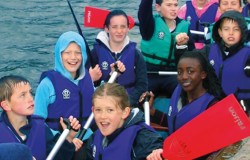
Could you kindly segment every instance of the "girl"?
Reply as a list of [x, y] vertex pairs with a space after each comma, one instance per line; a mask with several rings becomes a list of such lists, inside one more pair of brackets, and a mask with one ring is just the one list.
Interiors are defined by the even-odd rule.
[[145, 159], [148, 154], [152, 152], [152, 150], [156, 149], [162, 146], [162, 137], [155, 132], [150, 126], [146, 125], [144, 121], [144, 117], [143, 113], [136, 108], [131, 111], [129, 99], [128, 95], [125, 89], [120, 85], [116, 83], [107, 83], [97, 88], [93, 96], [93, 106], [92, 110], [94, 114], [95, 121], [99, 129], [95, 132], [93, 136], [88, 140], [87, 147], [87, 160], [93, 159], [97, 160], [104, 159], [115, 159], [124, 160]]

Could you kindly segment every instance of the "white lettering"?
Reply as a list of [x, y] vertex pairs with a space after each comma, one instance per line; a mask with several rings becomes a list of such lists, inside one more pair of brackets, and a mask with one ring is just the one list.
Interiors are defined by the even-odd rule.
[[245, 127], [242, 121], [233, 108], [234, 107], [229, 107], [229, 111], [235, 120], [235, 122], [240, 128], [240, 129], [244, 130], [246, 127], [246, 125]]

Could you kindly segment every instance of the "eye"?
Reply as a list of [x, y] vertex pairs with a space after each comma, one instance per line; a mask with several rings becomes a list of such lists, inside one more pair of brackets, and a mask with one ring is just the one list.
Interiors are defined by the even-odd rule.
[[107, 109], [107, 113], [110, 113], [114, 111], [113, 109]]

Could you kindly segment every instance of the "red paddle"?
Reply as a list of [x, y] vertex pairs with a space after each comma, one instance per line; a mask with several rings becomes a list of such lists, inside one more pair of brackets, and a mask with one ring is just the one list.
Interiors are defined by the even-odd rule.
[[192, 120], [179, 129], [167, 138], [166, 138], [164, 142], [163, 153], [163, 157], [172, 160], [190, 160], [212, 152], [220, 149], [236, 142], [246, 137], [250, 136], [250, 121], [244, 112], [242, 108], [234, 96], [231, 94]]
[[[108, 13], [111, 11], [103, 9], [87, 6], [85, 7], [84, 20], [84, 25], [85, 27], [100, 28], [104, 28], [104, 22]], [[138, 25], [139, 24], [134, 22], [136, 21], [130, 16], [128, 16], [129, 20], [129, 24], [130, 24], [129, 28], [131, 29], [132, 28], [136, 25]]]

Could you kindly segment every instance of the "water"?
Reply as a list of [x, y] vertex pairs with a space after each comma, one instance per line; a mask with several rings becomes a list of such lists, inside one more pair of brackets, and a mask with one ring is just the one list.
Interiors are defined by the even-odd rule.
[[[0, 56], [1, 54], [0, 63], [0, 77], [11, 74], [21, 75], [29, 79], [34, 90], [36, 89], [41, 72], [54, 68], [54, 59], [53, 50], [57, 39], [63, 32], [71, 30], [78, 32], [72, 15], [66, 0], [12, 0], [10, 1], [1, 1], [0, 4]], [[74, 0], [70, 1], [76, 17], [91, 48], [97, 33], [101, 30], [90, 28], [84, 28], [83, 23], [84, 6], [87, 5], [110, 10], [115, 9], [122, 9], [137, 21], [137, 12], [140, 1], [138, 0], [80, 0]], [[140, 38], [138, 27], [134, 27], [130, 32], [131, 40], [139, 42]]]

